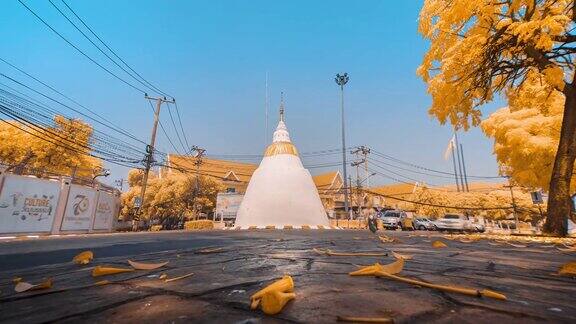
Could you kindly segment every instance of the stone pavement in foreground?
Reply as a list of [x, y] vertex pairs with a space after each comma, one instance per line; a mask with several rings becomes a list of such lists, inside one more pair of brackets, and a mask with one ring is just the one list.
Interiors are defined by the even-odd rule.
[[[115, 323], [172, 323], [207, 322], [224, 323], [245, 322], [278, 323], [282, 322], [319, 323], [335, 322], [337, 316], [390, 317], [396, 322], [510, 323], [553, 322], [576, 322], [576, 279], [552, 275], [564, 263], [576, 260], [576, 254], [564, 253], [549, 245], [531, 243], [526, 247], [490, 244], [487, 240], [470, 243], [446, 240], [438, 233], [384, 232], [400, 242], [384, 244], [368, 231], [326, 230], [259, 230], [243, 231], [133, 233], [0, 242], [0, 323], [82, 322]], [[401, 275], [433, 283], [494, 290], [508, 295], [508, 302], [441, 292], [380, 278], [347, 276], [356, 266], [395, 261], [391, 255], [383, 257], [338, 257], [315, 254], [313, 248], [355, 252], [398, 252], [415, 256], [407, 262]], [[285, 273], [294, 277], [296, 297], [278, 316], [267, 316], [260, 312], [249, 310], [249, 295]], [[166, 268], [93, 278], [89, 275], [96, 264], [128, 268], [127, 259], [144, 262], [170, 261]], [[54, 279], [53, 289], [14, 294], [11, 279], [17, 276], [35, 284], [48, 276]], [[74, 265], [69, 260], [85, 248], [95, 252], [95, 260], [87, 266]], [[160, 272], [174, 278], [191, 272], [195, 275], [167, 284], [157, 278]], [[223, 253], [197, 254], [197, 250], [210, 247], [223, 247]], [[430, 242], [436, 239], [444, 241], [449, 247], [442, 249], [433, 249]], [[111, 284], [99, 286], [93, 284], [104, 279], [111, 280]]]

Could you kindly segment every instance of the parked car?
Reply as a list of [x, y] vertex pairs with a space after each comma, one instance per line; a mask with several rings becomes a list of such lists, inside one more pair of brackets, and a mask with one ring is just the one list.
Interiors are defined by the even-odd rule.
[[472, 230], [473, 231], [481, 233], [485, 232], [486, 228], [484, 221], [473, 217], [471, 218], [470, 218]]
[[425, 217], [417, 217], [415, 218], [414, 219], [414, 228], [418, 230], [436, 230], [437, 228], [435, 224], [429, 219]]
[[382, 224], [385, 229], [396, 229], [400, 227], [401, 222], [401, 218], [403, 218], [403, 211], [397, 210], [387, 210], [381, 215], [380, 219], [382, 220]]
[[414, 230], [414, 225], [413, 220], [412, 213], [399, 210], [388, 210], [380, 217], [382, 224], [385, 229], [396, 229], [400, 228], [404, 230]]
[[474, 231], [473, 225], [468, 216], [461, 214], [445, 214], [444, 216], [436, 221], [435, 224], [439, 230], [452, 231]]

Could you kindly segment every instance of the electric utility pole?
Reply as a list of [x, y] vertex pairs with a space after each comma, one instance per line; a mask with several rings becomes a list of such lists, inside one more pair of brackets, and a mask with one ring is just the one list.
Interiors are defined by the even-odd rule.
[[196, 168], [195, 173], [196, 171], [195, 188], [195, 192], [193, 196], [193, 208], [195, 216], [195, 219], [197, 219], [198, 213], [198, 209], [196, 205], [196, 197], [199, 195], [200, 191], [199, 174], [201, 164], [202, 165], [203, 161], [202, 159], [206, 151], [206, 150], [195, 145], [191, 148], [193, 152], [197, 152], [194, 155], [195, 159], [194, 164]]
[[[351, 167], [356, 167], [356, 190], [355, 197], [358, 213], [359, 214], [361, 210], [361, 193], [360, 189], [361, 185], [361, 182], [359, 174], [359, 167], [360, 165], [365, 163], [365, 160], [358, 160], [351, 163]], [[355, 151], [356, 155], [358, 156], [359, 151]]]
[[[342, 135], [342, 157], [343, 161], [342, 165], [343, 171], [343, 179], [345, 184], [348, 180], [347, 173], [346, 153], [345, 136], [345, 126], [344, 103], [344, 85], [346, 85], [349, 80], [348, 74], [344, 73], [343, 75], [337, 74], [335, 78], [335, 82], [340, 86], [341, 94], [341, 113], [342, 131], [341, 129]], [[349, 200], [348, 189], [346, 185], [344, 185], [344, 205], [345, 213], [349, 215]]]
[[517, 206], [515, 200], [513, 189], [513, 186], [511, 182], [510, 177], [508, 177], [508, 185], [504, 187], [508, 187], [510, 189], [512, 206], [513, 210], [513, 214], [515, 222], [516, 231], [519, 233], [519, 224], [517, 212]]
[[144, 198], [146, 190], [149, 173], [150, 170], [154, 161], [154, 149], [156, 137], [157, 127], [158, 126], [160, 110], [162, 103], [175, 103], [174, 97], [170, 100], [166, 99], [166, 97], [157, 97], [159, 98], [150, 97], [145, 93], [145, 100], [156, 100], [156, 107], [154, 115], [154, 121], [151, 136], [150, 144], [146, 148], [145, 166], [142, 182], [142, 186], [140, 196], [140, 205], [137, 210], [136, 215], [139, 215], [141, 208], [144, 204]]

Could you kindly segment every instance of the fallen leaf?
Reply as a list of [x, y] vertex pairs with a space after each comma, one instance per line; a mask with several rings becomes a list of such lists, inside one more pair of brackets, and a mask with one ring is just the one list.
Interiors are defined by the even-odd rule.
[[99, 281], [93, 284], [96, 286], [100, 286], [110, 284], [111, 282], [107, 280], [103, 280]]
[[392, 251], [392, 255], [397, 259], [411, 260], [413, 257], [412, 255], [408, 255], [397, 253]]
[[74, 257], [72, 261], [77, 264], [83, 265], [87, 264], [91, 261], [93, 260], [94, 256], [92, 251], [83, 251]]
[[438, 240], [437, 240], [433, 242], [432, 243], [432, 247], [437, 248], [444, 248], [448, 246], [444, 243]]
[[284, 276], [283, 278], [276, 281], [250, 296], [251, 302], [250, 306], [254, 311], [259, 305], [264, 313], [270, 315], [278, 314], [288, 302], [296, 297], [294, 293], [294, 283], [291, 276]]
[[167, 282], [171, 282], [186, 278], [191, 276], [195, 273], [191, 273], [181, 276], [173, 278], [163, 280], [167, 283]]
[[34, 285], [27, 282], [23, 282], [21, 281], [16, 284], [15, 288], [14, 288], [17, 293], [19, 293], [31, 290], [48, 289], [52, 287], [52, 279], [50, 278], [39, 284]]
[[313, 251], [317, 253], [322, 255], [335, 256], [387, 256], [387, 253], [382, 253], [362, 252], [335, 252], [329, 249], [325, 249], [325, 250], [314, 248]]
[[170, 262], [168, 261], [160, 263], [146, 263], [136, 262], [129, 260], [128, 261], [128, 262], [134, 269], [139, 270], [152, 270], [160, 268], [164, 266]]
[[526, 245], [518, 244], [514, 244], [509, 242], [506, 242], [508, 245], [519, 248], [525, 248], [528, 246]]
[[92, 272], [92, 276], [95, 277], [106, 275], [108, 275], [122, 273], [134, 271], [134, 269], [119, 268], [111, 267], [96, 266], [93, 270]]
[[570, 262], [561, 266], [561, 267], [558, 273], [559, 275], [564, 276], [576, 277], [576, 262]]
[[392, 318], [382, 317], [353, 317], [341, 316], [337, 316], [337, 321], [345, 322], [366, 323], [394, 323], [393, 319]]
[[20, 277], [16, 277], [12, 279], [12, 281], [15, 285], [16, 284], [22, 281], [23, 279]]
[[386, 236], [378, 236], [379, 240], [383, 243], [389, 243], [396, 242], [396, 240], [397, 239]]
[[470, 296], [485, 297], [502, 300], [506, 300], [508, 298], [506, 296], [497, 292], [489, 290], [479, 290], [475, 289], [458, 287], [443, 285], [439, 285], [421, 281], [398, 276], [397, 275], [384, 272], [375, 275], [379, 277], [384, 277], [398, 281], [403, 282], [421, 287], [431, 288], [447, 292], [458, 293], [468, 295]]
[[167, 278], [167, 275], [164, 273], [162, 273], [159, 277], [160, 280], [163, 280]]
[[400, 258], [395, 261], [389, 264], [383, 265], [376, 263], [373, 265], [364, 267], [358, 270], [349, 273], [349, 275], [354, 276], [378, 276], [379, 273], [384, 273], [395, 274], [400, 273], [403, 269], [404, 263], [404, 259]]
[[199, 250], [198, 250], [194, 253], [198, 254], [202, 254], [217, 253], [224, 252], [224, 250], [222, 247], [218, 247], [216, 248], [207, 248]]

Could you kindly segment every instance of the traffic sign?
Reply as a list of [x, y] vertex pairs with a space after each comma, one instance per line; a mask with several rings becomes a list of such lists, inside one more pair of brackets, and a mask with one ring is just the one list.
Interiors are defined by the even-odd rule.
[[534, 191], [536, 192], [531, 192], [531, 196], [533, 204], [543, 204], [543, 200], [542, 193], [541, 191]]
[[140, 208], [142, 203], [142, 201], [141, 197], [135, 197], [134, 200], [134, 207], [136, 208]]

